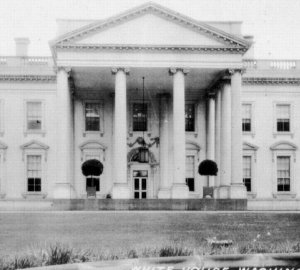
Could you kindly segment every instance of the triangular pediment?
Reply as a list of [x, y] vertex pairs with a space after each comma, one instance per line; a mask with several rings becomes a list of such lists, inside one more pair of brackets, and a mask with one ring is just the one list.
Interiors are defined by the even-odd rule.
[[229, 48], [239, 48], [242, 52], [247, 50], [251, 46], [249, 42], [241, 38], [225, 32], [206, 24], [180, 14], [154, 3], [149, 3], [102, 21], [98, 21], [73, 31], [62, 36], [52, 42], [52, 47], [63, 48], [72, 48], [72, 46], [95, 46], [99, 45], [114, 46], [120, 45], [125, 46], [160, 46], [165, 46], [169, 45], [176, 46], [194, 46], [220, 48], [224, 47]]
[[48, 148], [50, 147], [45, 144], [35, 140], [33, 140], [29, 142], [22, 145], [21, 144], [21, 149], [41, 149], [45, 150], [50, 149]]
[[290, 142], [286, 141], [282, 141], [275, 143], [269, 148], [274, 151], [275, 150], [288, 150], [293, 151], [297, 150], [297, 146], [294, 144]]
[[243, 150], [250, 150], [255, 151], [259, 148], [258, 147], [250, 143], [246, 142], [244, 142], [243, 145]]

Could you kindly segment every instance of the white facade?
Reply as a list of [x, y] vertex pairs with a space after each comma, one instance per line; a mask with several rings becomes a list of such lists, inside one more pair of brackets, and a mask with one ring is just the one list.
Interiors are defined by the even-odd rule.
[[[59, 26], [59, 37], [50, 43], [53, 58], [28, 57], [26, 53], [27, 39], [17, 39], [17, 57], [0, 57], [0, 195], [3, 200], [74, 198], [87, 198], [87, 186], [96, 187], [96, 198], [106, 198], [108, 194], [117, 199], [141, 198], [154, 199], [170, 199], [204, 198], [203, 187], [210, 186], [214, 188], [214, 198], [237, 199], [248, 198], [248, 209], [299, 209], [300, 184], [298, 180], [300, 173], [299, 158], [300, 126], [300, 77], [298, 61], [256, 60], [252, 58], [251, 38], [242, 36], [239, 23], [229, 22], [219, 23], [199, 22], [155, 4], [150, 3], [103, 21], [90, 22], [60, 21]], [[86, 159], [99, 159], [105, 166], [97, 187], [82, 175], [81, 166]], [[198, 164], [205, 159], [216, 160], [219, 170], [218, 176], [210, 177], [198, 175]], [[149, 145], [149, 163], [140, 163], [136, 158], [140, 145], [136, 140], [142, 136]], [[147, 107], [147, 117], [143, 119], [143, 111]], [[144, 96], [143, 100], [143, 76], [145, 80]]]

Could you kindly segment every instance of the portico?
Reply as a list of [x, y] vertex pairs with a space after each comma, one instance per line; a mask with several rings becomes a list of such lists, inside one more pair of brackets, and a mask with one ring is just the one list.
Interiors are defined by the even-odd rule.
[[[145, 191], [147, 198], [177, 199], [202, 198], [202, 187], [206, 185], [207, 179], [197, 174], [197, 167], [202, 160], [211, 159], [217, 162], [220, 174], [208, 184], [214, 187], [214, 198], [246, 198], [246, 190], [242, 180], [242, 136], [240, 112], [241, 108], [241, 88], [242, 56], [250, 46], [249, 42], [237, 36], [220, 31], [203, 23], [196, 22], [157, 5], [151, 3], [109, 19], [105, 22], [98, 22], [64, 34], [54, 41], [51, 45], [57, 68], [57, 106], [61, 116], [57, 129], [58, 146], [57, 159], [59, 166], [54, 193], [57, 198], [81, 197], [84, 193], [80, 171], [81, 162], [79, 145], [90, 141], [101, 145], [100, 150], [89, 148], [104, 164], [104, 174], [101, 179], [99, 195], [111, 194], [113, 199], [125, 199], [134, 198], [134, 191], [145, 192], [140, 187], [145, 179]], [[128, 154], [133, 148], [133, 142], [142, 135], [148, 143], [158, 138], [157, 143], [151, 148], [153, 161], [139, 170], [131, 168], [140, 166], [136, 160], [128, 160]], [[84, 103], [102, 104], [101, 111], [102, 125], [98, 132], [82, 131], [82, 118], [85, 110]], [[132, 126], [133, 113], [132, 106], [141, 102], [141, 77], [146, 77], [146, 94], [147, 112], [144, 130], [135, 130]], [[195, 126], [187, 131], [187, 104], [193, 104], [190, 115]], [[180, 28], [181, 37], [176, 36], [176, 28]], [[194, 179], [192, 184], [188, 185], [187, 179]], [[144, 32], [140, 32], [139, 25], [143, 25]]]

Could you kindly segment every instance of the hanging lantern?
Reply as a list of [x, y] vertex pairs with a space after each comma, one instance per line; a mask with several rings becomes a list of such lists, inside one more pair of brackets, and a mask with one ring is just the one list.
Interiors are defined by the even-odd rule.
[[142, 163], [148, 163], [149, 161], [149, 151], [147, 147], [143, 146], [141, 147], [139, 147], [139, 162]]

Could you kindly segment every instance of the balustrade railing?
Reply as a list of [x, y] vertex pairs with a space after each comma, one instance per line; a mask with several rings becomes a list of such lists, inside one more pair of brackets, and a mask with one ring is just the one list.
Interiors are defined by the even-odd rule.
[[243, 59], [244, 67], [247, 69], [254, 69], [273, 70], [291, 70], [300, 69], [300, 60], [263, 60], [249, 59], [245, 59], [244, 61]]

